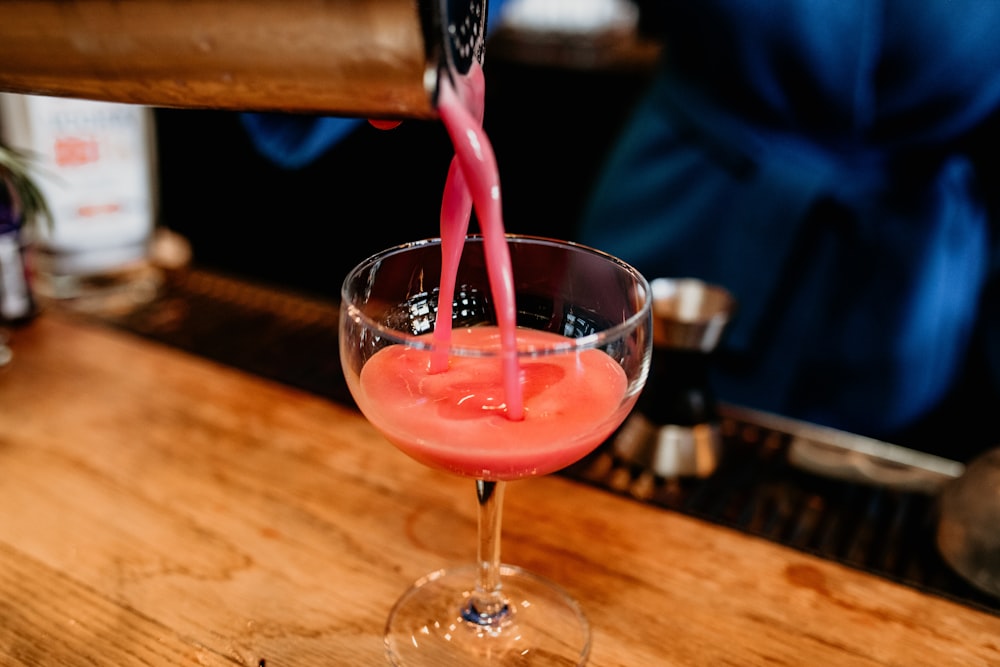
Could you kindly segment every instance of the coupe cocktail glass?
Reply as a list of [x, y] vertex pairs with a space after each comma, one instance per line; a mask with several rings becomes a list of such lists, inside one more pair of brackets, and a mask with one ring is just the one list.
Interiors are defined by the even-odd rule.
[[522, 391], [523, 419], [511, 419], [505, 412], [504, 378], [512, 350], [502, 345], [482, 237], [466, 238], [455, 280], [453, 303], [439, 312], [451, 314], [449, 336], [435, 336], [442, 271], [441, 243], [434, 239], [391, 248], [368, 258], [349, 273], [343, 285], [339, 345], [342, 365], [349, 388], [363, 414], [393, 444], [420, 463], [474, 480], [479, 510], [477, 561], [471, 565], [434, 572], [418, 580], [393, 606], [384, 634], [389, 661], [396, 665], [578, 665], [586, 662], [590, 646], [590, 627], [578, 604], [554, 583], [500, 561], [501, 510], [506, 482], [554, 472], [584, 457], [612, 434], [632, 408], [646, 380], [651, 352], [650, 286], [633, 267], [605, 253], [572, 243], [533, 237], [507, 236], [517, 315], [517, 380]]

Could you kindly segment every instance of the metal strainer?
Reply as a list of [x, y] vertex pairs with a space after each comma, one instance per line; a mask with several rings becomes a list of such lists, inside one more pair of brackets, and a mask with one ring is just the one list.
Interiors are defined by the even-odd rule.
[[468, 73], [475, 60], [482, 64], [484, 55], [488, 0], [435, 0], [421, 3], [421, 15], [427, 54], [427, 76], [428, 92], [435, 105], [442, 73], [452, 79]]

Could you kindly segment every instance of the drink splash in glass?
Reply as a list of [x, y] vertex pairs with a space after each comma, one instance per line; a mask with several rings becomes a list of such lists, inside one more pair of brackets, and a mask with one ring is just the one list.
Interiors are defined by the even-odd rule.
[[[597, 250], [564, 241], [504, 234], [498, 173], [492, 149], [482, 127], [483, 77], [475, 64], [463, 91], [444, 85], [439, 99], [440, 115], [457, 150], [447, 178], [441, 212], [441, 238], [392, 247], [360, 263], [346, 278], [341, 292], [340, 356], [348, 386], [365, 417], [398, 448], [425, 465], [476, 481], [479, 541], [475, 564], [438, 571], [421, 578], [396, 602], [385, 628], [387, 658], [395, 665], [578, 665], [586, 663], [590, 648], [590, 627], [578, 604], [557, 585], [515, 566], [502, 564], [500, 554], [502, 505], [506, 482], [554, 472], [582, 458], [610, 436], [631, 410], [646, 379], [651, 351], [650, 287], [632, 266]], [[481, 227], [481, 235], [467, 235], [473, 206]]]

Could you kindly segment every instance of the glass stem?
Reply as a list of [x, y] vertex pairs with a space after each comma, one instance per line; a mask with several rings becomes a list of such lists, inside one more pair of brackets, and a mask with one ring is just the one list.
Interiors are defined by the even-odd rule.
[[500, 552], [503, 497], [506, 486], [505, 482], [495, 482], [476, 480], [478, 508], [478, 525], [477, 576], [476, 587], [463, 612], [464, 619], [484, 626], [496, 626], [509, 616], [510, 610], [502, 591], [500, 572]]

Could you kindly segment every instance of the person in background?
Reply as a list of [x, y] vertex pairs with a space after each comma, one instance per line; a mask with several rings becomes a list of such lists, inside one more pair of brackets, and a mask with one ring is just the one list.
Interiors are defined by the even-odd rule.
[[713, 382], [720, 399], [960, 458], [999, 442], [997, 424], [1000, 348], [996, 198], [998, 183], [1000, 81], [1000, 3], [984, 0], [777, 1], [708, 0], [643, 4], [644, 26], [657, 26], [666, 48], [655, 79], [627, 122], [590, 195], [578, 239], [630, 261], [649, 277], [696, 277], [729, 289], [740, 305], [719, 349]]
[[[624, 126], [591, 191], [574, 239], [633, 262], [648, 277], [697, 277], [729, 289], [739, 306], [715, 357], [713, 387], [719, 399], [963, 459], [1000, 440], [1000, 421], [991, 414], [1000, 404], [1000, 304], [995, 202], [1000, 161], [1000, 4], [990, 0], [852, 0], [782, 0], [760, 4], [743, 0], [705, 0], [701, 2], [640, 2], [642, 28], [661, 39], [666, 46], [651, 85]], [[292, 173], [350, 139], [363, 120], [243, 114], [241, 119], [258, 152]], [[495, 24], [503, 3], [492, 0], [488, 25]]]

